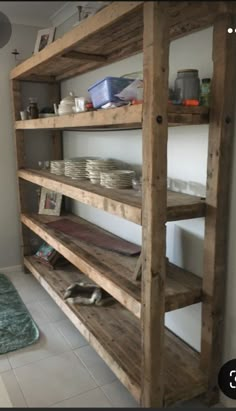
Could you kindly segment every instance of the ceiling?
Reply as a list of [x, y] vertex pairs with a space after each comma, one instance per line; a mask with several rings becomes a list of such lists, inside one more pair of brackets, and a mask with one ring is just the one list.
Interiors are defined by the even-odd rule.
[[7, 15], [11, 22], [12, 23], [30, 25], [35, 26], [44, 27], [51, 26], [50, 17], [64, 7], [68, 2], [64, 1], [49, 1], [45, 2], [35, 1], [0, 1], [0, 11]]

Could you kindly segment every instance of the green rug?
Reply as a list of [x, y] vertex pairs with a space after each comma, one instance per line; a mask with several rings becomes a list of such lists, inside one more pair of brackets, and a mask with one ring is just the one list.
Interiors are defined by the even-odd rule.
[[25, 347], [37, 341], [39, 337], [39, 331], [31, 316], [18, 293], [9, 279], [4, 275], [0, 273], [0, 354], [2, 354]]

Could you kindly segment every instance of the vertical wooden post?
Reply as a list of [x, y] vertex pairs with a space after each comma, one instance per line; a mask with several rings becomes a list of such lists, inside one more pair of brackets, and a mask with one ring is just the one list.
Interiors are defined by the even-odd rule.
[[211, 96], [211, 104], [208, 153], [206, 209], [204, 255], [203, 299], [202, 320], [201, 355], [201, 366], [208, 374], [208, 402], [212, 404], [218, 402], [218, 390], [217, 377], [221, 365], [223, 312], [224, 304], [224, 293], [226, 277], [228, 204], [229, 200], [231, 144], [233, 139], [234, 105], [235, 93], [236, 34], [229, 34], [227, 30], [229, 27], [236, 28], [232, 16], [226, 14], [218, 17], [214, 25], [213, 38], [213, 74]]
[[[58, 130], [53, 130], [51, 131], [52, 143], [52, 149], [51, 158], [54, 160], [59, 160], [63, 158], [63, 147], [62, 140], [63, 140], [62, 136], [62, 132]], [[61, 96], [60, 89], [60, 83], [51, 83], [48, 85], [49, 89], [49, 96], [50, 104], [53, 105], [54, 103], [59, 104]]]
[[[24, 130], [15, 130], [15, 145], [14, 143], [15, 148], [16, 166], [17, 170], [26, 166], [25, 150], [24, 143]], [[16, 80], [12, 80], [11, 83], [12, 109], [13, 107], [13, 122], [20, 119], [20, 112], [22, 109], [21, 104], [21, 82]], [[22, 212], [27, 211], [27, 200], [25, 182], [17, 178], [18, 194], [18, 207], [19, 213]], [[21, 224], [20, 237], [20, 245], [22, 252], [22, 267], [23, 265], [23, 256], [30, 253], [30, 246], [27, 231]]]
[[141, 397], [142, 407], [159, 407], [163, 406], [164, 390], [163, 365], [165, 298], [166, 256], [166, 247], [167, 191], [167, 145], [168, 123], [167, 117], [168, 95], [168, 84], [169, 30], [165, 2], [152, 2], [144, 3], [144, 37], [143, 44], [144, 92], [143, 119], [143, 187], [142, 210], [142, 310], [142, 378]]

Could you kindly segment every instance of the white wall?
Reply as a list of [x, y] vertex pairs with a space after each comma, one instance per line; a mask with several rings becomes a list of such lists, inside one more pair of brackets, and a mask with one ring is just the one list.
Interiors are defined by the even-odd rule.
[[19, 224], [17, 204], [16, 183], [16, 172], [13, 135], [11, 102], [10, 99], [10, 88], [9, 75], [10, 71], [15, 65], [14, 57], [11, 53], [14, 48], [17, 48], [20, 53], [20, 58], [25, 59], [31, 56], [35, 43], [37, 28], [18, 25], [13, 25], [13, 32], [9, 43], [2, 49], [0, 49], [0, 93], [1, 99], [0, 122], [1, 126], [0, 141], [0, 228], [0, 268], [6, 267], [20, 265], [19, 229]]

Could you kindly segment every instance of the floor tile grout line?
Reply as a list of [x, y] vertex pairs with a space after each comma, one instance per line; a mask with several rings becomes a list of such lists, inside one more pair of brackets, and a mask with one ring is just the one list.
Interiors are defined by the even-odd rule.
[[[103, 387], [107, 384], [104, 384], [104, 385], [100, 387], [100, 388], [104, 394], [105, 396], [109, 401], [112, 405], [114, 407], [115, 407], [115, 403], [114, 405], [113, 403], [109, 397], [108, 397], [106, 393], [103, 389]], [[125, 408], [127, 408], [126, 406]]]
[[38, 302], [41, 307], [43, 311], [49, 319], [50, 322], [52, 323], [56, 322], [55, 323], [69, 318], [64, 314], [64, 312], [62, 310], [50, 296], [49, 300], [50, 301], [52, 301], [60, 311], [60, 313], [62, 313], [65, 317], [66, 318], [61, 318], [57, 320], [52, 319], [48, 316], [47, 312], [44, 308], [44, 307], [41, 303], [44, 301], [48, 301], [48, 300], [38, 301]]
[[[89, 343], [76, 327], [75, 328], [80, 334], [84, 339], [85, 340], [85, 344], [81, 346], [79, 346], [75, 348], [73, 348], [70, 342], [59, 328], [58, 329], [56, 325], [55, 326], [60, 334], [64, 337], [65, 340], [66, 338], [67, 343], [70, 345], [72, 350], [74, 351], [78, 349], [86, 346], [90, 344]], [[52, 323], [55, 324], [61, 321], [66, 321], [64, 320], [59, 320]], [[69, 318], [66, 318], [66, 320], [70, 321], [70, 323], [74, 326], [72, 322], [71, 322]]]
[[[48, 405], [48, 407], [50, 407], [59, 403], [75, 397], [79, 395], [81, 395], [89, 392], [95, 389], [100, 388], [95, 381], [95, 382], [97, 386], [93, 388], [89, 389], [85, 391], [80, 394], [77, 394], [71, 397], [68, 397], [59, 402], [58, 402]], [[16, 368], [12, 370], [16, 379], [17, 383], [19, 386], [22, 393], [24, 399], [27, 405], [27, 406], [31, 408], [28, 403], [24, 395], [19, 381], [16, 374], [15, 373], [15, 369], [20, 368], [22, 367], [16, 367], [18, 368]], [[45, 359], [52, 358], [52, 356], [50, 356], [37, 361], [34, 361], [34, 363], [36, 362], [43, 361]], [[69, 352], [73, 352], [74, 355], [78, 358], [74, 352], [73, 351], [69, 351]], [[56, 357], [60, 355], [60, 354], [53, 356]], [[24, 366], [28, 365], [30, 364], [26, 364], [26, 365]], [[60, 353], [63, 354], [65, 353]], [[83, 362], [82, 364], [84, 365]], [[29, 363], [31, 364], [33, 363]]]
[[[103, 390], [102, 387], [106, 385], [106, 384], [99, 386], [95, 378], [90, 370], [86, 365], [86, 363], [82, 360], [80, 356], [75, 353], [75, 349], [76, 350], [83, 347], [88, 345], [92, 348], [90, 344], [86, 339], [86, 344], [81, 347], [73, 348], [62, 332], [57, 327], [54, 323], [62, 321], [62, 319], [57, 320], [53, 321], [48, 317], [47, 313], [43, 308], [42, 302], [50, 300], [55, 301], [48, 295], [49, 298], [39, 299], [35, 300], [31, 302], [26, 302], [22, 299], [25, 305], [30, 304], [38, 303], [40, 307], [41, 307], [49, 322], [47, 324], [53, 325], [57, 330], [64, 340], [70, 347], [70, 350], [61, 352], [63, 353], [54, 355], [50, 355], [41, 359], [29, 362], [29, 363], [19, 366], [13, 368], [9, 358], [7, 355], [7, 359], [15, 377], [18, 386], [25, 402], [28, 407], [30, 407], [24, 395], [19, 381], [15, 372], [16, 369], [47, 359], [51, 358], [56, 357], [67, 352], [72, 352], [81, 362], [89, 374], [96, 385], [96, 387], [85, 391], [81, 394], [77, 394], [74, 396], [66, 398], [63, 400], [49, 405], [50, 407], [52, 406], [76, 397], [77, 396], [82, 395], [96, 389], [100, 389], [105, 396], [111, 406], [114, 406], [111, 401]], [[117, 380], [116, 375], [114, 380], [109, 383], [111, 383]]]
[[10, 367], [10, 369], [5, 370], [1, 372], [0, 370], [0, 375], [4, 373], [4, 372], [11, 371], [12, 370], [12, 366], [7, 355], [9, 353], [4, 353], [6, 354], [1, 354], [0, 357], [1, 360], [1, 355], [5, 355], [6, 356], [5, 361], [6, 359]]
[[[88, 371], [91, 376], [98, 386], [98, 387], [102, 387], [99, 385], [98, 384], [95, 378], [92, 374], [92, 373], [89, 368], [88, 368], [86, 364], [79, 355], [78, 356], [76, 352], [73, 353], [80, 359], [80, 360]], [[105, 363], [106, 362], [102, 360], [108, 368], [110, 369], [106, 363]], [[117, 379], [116, 375], [114, 381], [111, 382], [111, 383], [117, 380]], [[88, 345], [93, 349], [93, 348], [89, 343]], [[97, 356], [99, 354], [94, 350], [96, 352]], [[111, 371], [113, 372], [112, 369]], [[107, 384], [102, 384], [105, 385]]]
[[[120, 380], [117, 377], [117, 379], [111, 382], [112, 383], [104, 384], [101, 386], [100, 387], [102, 391], [109, 401], [111, 402], [111, 400], [106, 393], [103, 388], [107, 385], [111, 384], [118, 381], [125, 389], [129, 392], [126, 387], [122, 384]], [[139, 408], [140, 407], [136, 400], [135, 400], [133, 396], [129, 393], [132, 398], [132, 400], [133, 398], [135, 402], [136, 401], [137, 405], [135, 406]], [[116, 404], [111, 403], [113, 404], [113, 407], [118, 408], [114, 405]], [[121, 407], [124, 408], [131, 408], [129, 407], [125, 406], [127, 407]]]
[[[64, 354], [69, 352], [73, 352], [73, 350], [72, 349], [68, 349], [70, 350], [63, 351], [57, 354], [51, 354], [53, 355], [49, 354], [48, 356], [32, 361], [25, 363], [24, 365], [20, 365], [13, 368], [12, 366], [12, 370], [18, 369], [24, 367], [38, 362], [43, 360], [59, 356], [59, 355]], [[10, 363], [10, 360], [9, 361]]]
[[[102, 392], [103, 393], [105, 394], [101, 389], [99, 386], [92, 388], [83, 392], [79, 394], [74, 395], [63, 400], [52, 404], [48, 406], [51, 407], [55, 405], [59, 404], [65, 401], [67, 401], [76, 397], [78, 397], [84, 394], [86, 394], [96, 389], [100, 389]], [[111, 402], [107, 397], [106, 395], [105, 395], [107, 399], [108, 399], [110, 404], [113, 406]]]
[[20, 384], [18, 380], [17, 376], [14, 371], [14, 369], [12, 369], [14, 376], [16, 380], [16, 382], [22, 395], [26, 405], [27, 405], [27, 408], [29, 408], [29, 405], [25, 397], [24, 393]]

